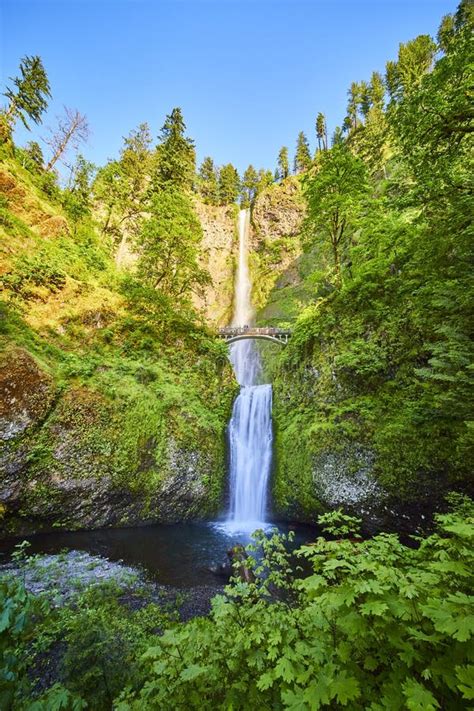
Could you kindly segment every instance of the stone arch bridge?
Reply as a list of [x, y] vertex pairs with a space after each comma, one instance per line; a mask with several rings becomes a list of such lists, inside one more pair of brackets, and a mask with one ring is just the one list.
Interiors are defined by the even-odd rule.
[[229, 344], [246, 339], [255, 339], [266, 340], [283, 346], [287, 344], [292, 332], [288, 329], [269, 327], [257, 327], [249, 326], [235, 327], [231, 326], [218, 329], [217, 336]]

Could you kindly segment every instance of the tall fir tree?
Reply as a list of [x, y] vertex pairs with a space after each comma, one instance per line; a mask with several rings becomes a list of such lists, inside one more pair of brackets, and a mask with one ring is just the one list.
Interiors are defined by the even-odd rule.
[[308, 139], [303, 131], [301, 131], [298, 136], [295, 156], [294, 161], [294, 171], [296, 174], [301, 173], [309, 169], [312, 162]]
[[154, 178], [154, 187], [160, 189], [171, 187], [189, 191], [193, 187], [195, 175], [195, 153], [194, 142], [185, 135], [186, 125], [184, 121], [181, 109], [177, 107], [167, 116], [160, 133], [160, 141], [157, 147], [157, 166]]
[[386, 83], [392, 106], [417, 88], [424, 74], [429, 71], [432, 66], [436, 50], [436, 44], [429, 35], [419, 35], [418, 37], [404, 44], [400, 44], [397, 61], [389, 61], [386, 65]]
[[290, 172], [289, 160], [288, 149], [285, 145], [280, 150], [278, 156], [277, 172], [279, 180], [283, 180], [287, 178]]
[[238, 198], [240, 190], [240, 178], [237, 169], [230, 163], [221, 167], [219, 171], [218, 183], [219, 195], [219, 204], [225, 205], [234, 203]]
[[212, 158], [208, 156], [204, 158], [199, 171], [199, 184], [198, 182], [199, 191], [205, 203], [216, 205], [218, 204], [219, 198], [219, 188], [218, 184], [217, 171]]
[[256, 197], [259, 179], [257, 172], [253, 165], [251, 163], [244, 172], [242, 183], [241, 198], [241, 203], [243, 207], [247, 207], [251, 205]]
[[318, 145], [318, 150], [327, 150], [328, 146], [327, 131], [326, 119], [323, 113], [319, 112], [316, 119], [316, 133]]
[[48, 105], [48, 100], [51, 96], [50, 84], [40, 56], [23, 56], [19, 67], [21, 76], [12, 78], [13, 87], [7, 89], [4, 95], [8, 100], [8, 106], [2, 111], [3, 119], [10, 132], [19, 118], [26, 129], [30, 129], [28, 119], [39, 125], [42, 121], [42, 116]]

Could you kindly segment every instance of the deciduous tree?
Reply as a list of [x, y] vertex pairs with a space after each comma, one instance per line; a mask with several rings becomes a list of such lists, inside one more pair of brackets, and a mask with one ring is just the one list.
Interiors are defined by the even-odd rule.
[[199, 250], [202, 237], [202, 229], [199, 221], [192, 208], [190, 197], [172, 187], [157, 191], [153, 196], [149, 208], [151, 216], [144, 223], [136, 241], [139, 258], [137, 270], [138, 275], [144, 283], [178, 300], [187, 300], [192, 293], [200, 293], [202, 289], [209, 281], [209, 274], [198, 265]]
[[318, 243], [329, 244], [331, 248], [337, 283], [342, 281], [341, 257], [353, 231], [356, 219], [361, 207], [361, 199], [367, 190], [363, 161], [353, 155], [345, 143], [337, 143], [332, 149], [318, 154], [317, 171], [306, 183], [305, 190], [308, 202], [308, 214], [306, 222], [307, 241], [311, 244]]

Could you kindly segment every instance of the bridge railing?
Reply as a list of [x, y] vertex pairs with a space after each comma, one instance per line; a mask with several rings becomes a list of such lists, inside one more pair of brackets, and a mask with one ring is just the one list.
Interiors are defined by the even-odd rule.
[[231, 327], [222, 327], [218, 329], [218, 335], [225, 337], [232, 337], [240, 335], [262, 335], [279, 337], [277, 336], [290, 336], [292, 332], [288, 329], [272, 327], [257, 327], [249, 326], [235, 327], [229, 326]]

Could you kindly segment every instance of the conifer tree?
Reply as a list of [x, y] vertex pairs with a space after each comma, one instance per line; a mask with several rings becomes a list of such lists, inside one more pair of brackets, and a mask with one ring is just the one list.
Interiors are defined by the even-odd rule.
[[244, 173], [242, 184], [242, 191], [241, 195], [242, 205], [245, 207], [251, 205], [255, 198], [257, 191], [259, 179], [257, 172], [252, 164], [250, 164]]
[[358, 82], [352, 82], [348, 92], [347, 116], [344, 125], [347, 130], [355, 130], [358, 126], [359, 110], [361, 109], [363, 88]]
[[39, 171], [43, 170], [44, 166], [44, 158], [43, 153], [41, 147], [37, 141], [31, 141], [26, 144], [25, 151], [32, 162], [36, 170]]
[[36, 124], [41, 123], [43, 114], [48, 105], [48, 100], [51, 96], [49, 81], [40, 56], [23, 56], [19, 67], [21, 76], [12, 78], [14, 88], [8, 88], [4, 94], [9, 102], [3, 113], [5, 122], [11, 131], [16, 122], [19, 118], [26, 129], [30, 130], [28, 118]]
[[324, 114], [320, 112], [317, 116], [316, 123], [316, 132], [319, 150], [327, 150], [328, 146], [327, 137], [327, 131], [326, 120]]
[[419, 35], [417, 38], [399, 46], [398, 61], [389, 61], [386, 65], [386, 82], [392, 105], [400, 100], [409, 94], [418, 87], [422, 77], [431, 68], [436, 50], [436, 45], [429, 35]]
[[370, 103], [372, 107], [377, 108], [382, 110], [384, 106], [385, 92], [385, 87], [382, 75], [378, 72], [373, 72], [371, 78], [368, 90], [370, 99]]
[[277, 174], [279, 180], [283, 180], [287, 178], [290, 172], [289, 163], [288, 148], [284, 145], [280, 150], [278, 156], [278, 163]]
[[240, 189], [240, 178], [237, 169], [230, 163], [220, 167], [218, 182], [219, 194], [219, 204], [225, 205], [234, 203], [238, 197]]
[[294, 163], [294, 173], [300, 173], [310, 168], [312, 162], [311, 157], [308, 140], [304, 132], [302, 130], [298, 136], [295, 156]]
[[256, 195], [260, 193], [266, 188], [273, 184], [274, 181], [272, 172], [270, 170], [266, 170], [262, 168], [258, 172], [258, 179], [256, 191]]
[[167, 116], [160, 134], [160, 142], [157, 148], [157, 168], [154, 183], [155, 188], [159, 189], [172, 186], [179, 189], [189, 190], [193, 187], [195, 172], [195, 153], [194, 142], [189, 138], [185, 136], [186, 125], [183, 118], [181, 109], [177, 107]]
[[199, 190], [201, 195], [206, 203], [215, 205], [218, 204], [219, 194], [219, 189], [217, 177], [217, 172], [212, 158], [208, 156], [204, 158], [199, 171]]

